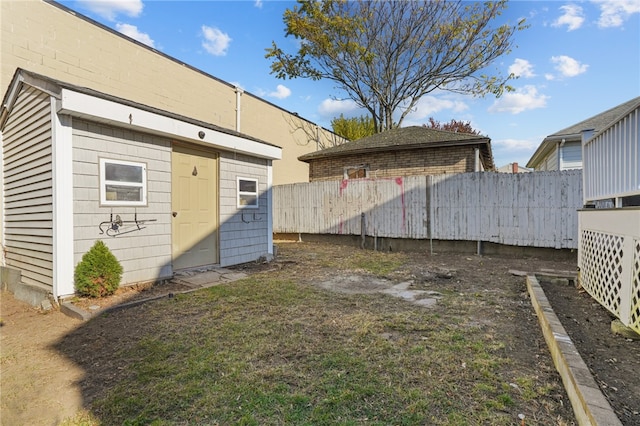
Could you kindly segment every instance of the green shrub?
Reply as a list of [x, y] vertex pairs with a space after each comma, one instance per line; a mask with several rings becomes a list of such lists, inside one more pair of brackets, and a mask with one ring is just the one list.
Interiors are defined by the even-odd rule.
[[119, 286], [122, 274], [122, 267], [117, 259], [103, 242], [98, 239], [88, 252], [83, 255], [81, 262], [76, 266], [74, 276], [76, 290], [80, 295], [92, 297], [101, 297], [113, 294]]

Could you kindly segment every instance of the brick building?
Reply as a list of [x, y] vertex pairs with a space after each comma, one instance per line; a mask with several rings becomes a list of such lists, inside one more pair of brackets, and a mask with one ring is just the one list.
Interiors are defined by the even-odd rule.
[[489, 137], [444, 131], [417, 126], [390, 130], [357, 140], [301, 156], [299, 160], [309, 163], [309, 181], [317, 181], [362, 178], [375, 178], [472, 172], [495, 170]]

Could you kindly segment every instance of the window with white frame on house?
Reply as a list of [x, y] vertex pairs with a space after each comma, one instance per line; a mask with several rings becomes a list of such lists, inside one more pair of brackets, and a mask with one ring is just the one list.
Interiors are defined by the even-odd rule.
[[364, 178], [368, 177], [369, 173], [369, 165], [358, 165], [356, 166], [349, 166], [344, 168], [343, 177], [345, 179], [355, 179]]
[[258, 179], [245, 178], [237, 177], [237, 208], [258, 208], [258, 202], [259, 198], [258, 193]]
[[147, 168], [145, 163], [134, 162], [101, 158], [99, 162], [100, 168], [100, 204], [108, 206], [147, 206]]

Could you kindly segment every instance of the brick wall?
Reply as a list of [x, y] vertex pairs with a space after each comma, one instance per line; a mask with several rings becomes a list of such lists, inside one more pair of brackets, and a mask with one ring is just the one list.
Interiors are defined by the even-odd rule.
[[387, 152], [379, 152], [332, 157], [324, 159], [311, 160], [309, 170], [309, 181], [337, 180], [343, 178], [345, 167], [368, 166], [368, 177], [375, 178], [404, 176], [427, 175], [450, 173], [462, 173], [475, 171], [475, 146], [470, 146], [427, 148]]

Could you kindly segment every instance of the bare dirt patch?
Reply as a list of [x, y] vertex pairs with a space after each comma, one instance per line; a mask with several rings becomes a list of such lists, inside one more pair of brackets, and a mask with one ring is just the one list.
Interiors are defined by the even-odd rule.
[[557, 315], [605, 396], [609, 401], [617, 416], [626, 425], [640, 425], [640, 340], [626, 339], [611, 332], [611, 322], [615, 317], [611, 314], [583, 290], [578, 290], [574, 286], [552, 283], [551, 280], [540, 277], [539, 281]]
[[[388, 257], [401, 265], [370, 273], [366, 252], [353, 247], [323, 244], [279, 242], [279, 257], [274, 263], [255, 262], [232, 268], [250, 274], [264, 272], [283, 273], [290, 279], [340, 293], [349, 292], [381, 292], [403, 283], [408, 290], [434, 295], [456, 294], [457, 304], [451, 304], [438, 300], [427, 308], [460, 325], [480, 330], [489, 335], [499, 336], [505, 343], [503, 350], [514, 362], [505, 367], [514, 378], [522, 371], [536, 371], [536, 383], [549, 387], [545, 397], [531, 400], [525, 425], [550, 424], [566, 425], [575, 423], [569, 401], [554, 367], [528, 296], [524, 278], [509, 273], [513, 269], [531, 272], [543, 270], [575, 270], [576, 262], [482, 256], [448, 253], [393, 253]], [[110, 355], [118, 350], [118, 340], [106, 341], [111, 332], [94, 327], [83, 328], [83, 323], [56, 312], [42, 313], [14, 300], [4, 292], [2, 296], [2, 379], [1, 424], [55, 424], [80, 408], [90, 409], [92, 400], [108, 391], [108, 380], [121, 373], [110, 370]], [[639, 425], [640, 383], [638, 376], [640, 357], [640, 342], [622, 339], [610, 333], [610, 316], [587, 296], [570, 287], [549, 286], [542, 280], [545, 291], [566, 329], [625, 425]], [[182, 291], [184, 286], [174, 281], [150, 288], [128, 288], [105, 304], [112, 306], [128, 301]], [[136, 339], [136, 314], [143, 320], [146, 310], [135, 308], [123, 316], [111, 315], [108, 325], [125, 330], [129, 339]], [[355, 252], [362, 252], [363, 269], [347, 267], [345, 259]], [[53, 347], [55, 341], [64, 343], [64, 354]], [[149, 332], [146, 326], [140, 328], [140, 333]], [[77, 360], [84, 357], [88, 359], [80, 365]], [[85, 370], [95, 364], [96, 371]]]

